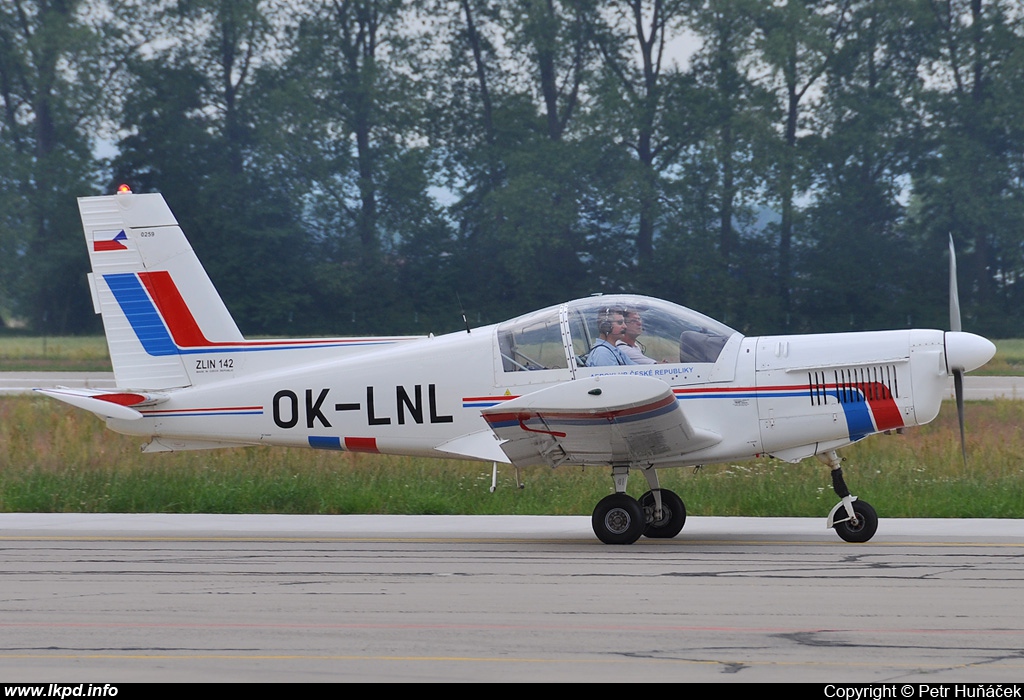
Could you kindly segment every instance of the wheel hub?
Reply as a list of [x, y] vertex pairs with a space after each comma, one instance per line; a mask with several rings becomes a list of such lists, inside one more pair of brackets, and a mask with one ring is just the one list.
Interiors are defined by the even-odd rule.
[[656, 527], [661, 527], [672, 520], [672, 512], [668, 507], [663, 505], [660, 519], [654, 516], [654, 509], [652, 508], [648, 510], [648, 519], [650, 524]]
[[617, 534], [622, 534], [628, 530], [631, 522], [630, 515], [624, 509], [616, 508], [609, 511], [606, 515], [604, 520], [606, 528], [611, 532]]

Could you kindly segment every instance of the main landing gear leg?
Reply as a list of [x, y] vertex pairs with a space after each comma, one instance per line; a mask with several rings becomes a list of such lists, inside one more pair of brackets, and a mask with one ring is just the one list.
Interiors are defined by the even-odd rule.
[[818, 458], [830, 467], [834, 492], [843, 500], [833, 508], [828, 517], [827, 526], [835, 529], [840, 538], [848, 542], [868, 542], [876, 532], [878, 523], [877, 515], [871, 505], [851, 495], [842, 474], [841, 460], [833, 449], [826, 454], [819, 454]]
[[592, 526], [597, 537], [606, 544], [632, 544], [643, 534], [646, 522], [643, 509], [637, 501], [626, 493], [629, 467], [624, 466], [616, 466], [611, 469], [616, 492], [602, 499], [596, 506], [592, 516]]

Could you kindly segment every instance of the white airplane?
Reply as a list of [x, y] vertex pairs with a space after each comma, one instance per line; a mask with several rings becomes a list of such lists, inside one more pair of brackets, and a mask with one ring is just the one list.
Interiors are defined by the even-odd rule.
[[[440, 336], [264, 340], [244, 340], [162, 196], [125, 192], [78, 199], [92, 266], [89, 282], [96, 311], [102, 315], [118, 390], [38, 389], [42, 393], [99, 415], [113, 431], [147, 438], [146, 453], [246, 445], [273, 445], [510, 463], [516, 467], [578, 465], [610, 468], [615, 492], [598, 502], [591, 518], [596, 536], [607, 544], [629, 544], [641, 537], [676, 537], [686, 521], [685, 505], [678, 495], [659, 486], [658, 470], [769, 456], [792, 462], [816, 455], [828, 466], [839, 501], [826, 520], [846, 542], [867, 542], [877, 530], [877, 513], [847, 489], [836, 450], [871, 434], [924, 424], [935, 418], [953, 376], [963, 428], [962, 375], [990, 360], [996, 349], [987, 339], [960, 330], [951, 243], [951, 331], [919, 330], [749, 337], [688, 308], [639, 295], [601, 295], [560, 304], [501, 323]], [[640, 471], [650, 489], [638, 500], [626, 493], [629, 472]]]

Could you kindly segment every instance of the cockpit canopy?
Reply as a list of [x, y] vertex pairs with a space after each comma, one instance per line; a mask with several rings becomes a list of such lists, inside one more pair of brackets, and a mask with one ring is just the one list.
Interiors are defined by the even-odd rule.
[[723, 324], [688, 308], [653, 298], [633, 295], [603, 295], [578, 300], [525, 315], [501, 324], [497, 330], [504, 372], [568, 368], [570, 361], [577, 367], [584, 367], [601, 334], [601, 325], [619, 317], [629, 321], [632, 333], [638, 331], [636, 345], [644, 357], [657, 363], [715, 363], [727, 340], [738, 332]]

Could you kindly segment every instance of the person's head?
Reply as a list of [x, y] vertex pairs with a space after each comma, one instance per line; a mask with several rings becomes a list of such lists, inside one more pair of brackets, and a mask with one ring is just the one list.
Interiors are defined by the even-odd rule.
[[607, 340], [610, 338], [614, 339], [622, 336], [625, 331], [626, 326], [623, 311], [617, 308], [602, 308], [598, 314], [598, 330], [601, 338]]
[[644, 328], [642, 318], [638, 311], [628, 309], [623, 312], [625, 327], [624, 336], [630, 340], [635, 341], [637, 337], [643, 333]]

